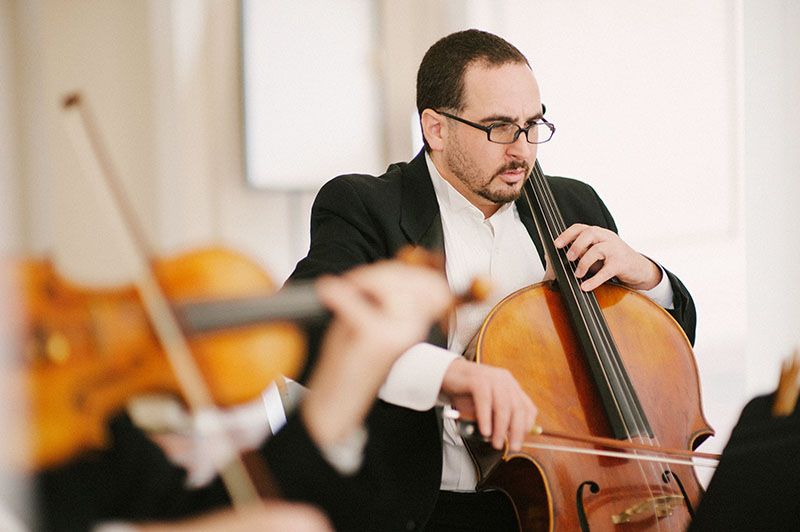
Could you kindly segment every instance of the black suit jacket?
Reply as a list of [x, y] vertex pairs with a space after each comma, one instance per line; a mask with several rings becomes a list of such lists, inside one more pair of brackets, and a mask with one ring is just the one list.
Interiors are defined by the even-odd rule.
[[[410, 162], [391, 165], [383, 176], [346, 175], [335, 178], [322, 187], [315, 201], [311, 215], [311, 245], [307, 256], [298, 263], [288, 282], [314, 278], [325, 273], [341, 273], [357, 265], [393, 257], [400, 248], [409, 245], [418, 245], [433, 250], [443, 250], [443, 233], [438, 205], [424, 155], [421, 153]], [[362, 501], [337, 501], [343, 505], [337, 512], [346, 513], [348, 504], [354, 514], [366, 508], [381, 508], [369, 529], [391, 531], [414, 530], [424, 525], [435, 503], [440, 485], [442, 460], [439, 423], [433, 410], [419, 412], [378, 401], [368, 419], [369, 438], [364, 465], [365, 478], [370, 484]], [[617, 230], [612, 216], [594, 190], [584, 183], [572, 179], [547, 177], [567, 225], [578, 222]], [[695, 309], [691, 297], [679, 279], [667, 272], [674, 292], [675, 309], [670, 311], [693, 342], [695, 325]], [[542, 246], [530, 210], [519, 200], [518, 205], [520, 215], [544, 262]], [[314, 339], [318, 334], [312, 334], [311, 364], [315, 356]]]
[[688, 532], [713, 532], [721, 530], [735, 530], [741, 532], [773, 532], [797, 530], [800, 523], [800, 485], [797, 480], [800, 475], [800, 408], [796, 408], [790, 416], [776, 418], [771, 412], [775, 394], [754, 397], [745, 406], [724, 450], [721, 459], [704, 495]]
[[[219, 477], [202, 488], [187, 488], [185, 469], [171, 463], [162, 450], [131, 422], [127, 414], [120, 414], [110, 422], [111, 447], [105, 450], [89, 451], [68, 462], [37, 472], [33, 479], [34, 508], [30, 513], [30, 529], [39, 532], [88, 532], [98, 523], [108, 521], [143, 522], [180, 520], [229, 506], [230, 500], [227, 490]], [[339, 531], [364, 529], [361, 524], [370, 525], [359, 515], [342, 514], [339, 509], [348, 507], [339, 502], [359, 499], [364, 495], [357, 490], [369, 484], [359, 476], [347, 477], [339, 475], [322, 456], [297, 414], [290, 416], [282, 431], [265, 442], [260, 451], [266, 470], [282, 480], [283, 493], [276, 494], [296, 500], [316, 501], [333, 512], [331, 516]]]

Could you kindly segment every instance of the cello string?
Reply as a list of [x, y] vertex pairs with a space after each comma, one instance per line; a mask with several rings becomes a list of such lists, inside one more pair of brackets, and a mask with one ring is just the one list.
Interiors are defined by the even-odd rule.
[[[560, 287], [565, 298], [570, 291], [574, 299], [580, 303], [582, 293], [576, 288], [577, 281], [572, 266], [566, 258], [566, 251], [549, 246], [564, 229], [564, 221], [559, 219], [557, 206], [553, 205], [552, 192], [544, 188], [544, 179], [537, 160], [531, 176], [530, 189], [544, 220], [544, 228], [537, 222], [540, 234], [547, 251], [550, 267], [560, 272], [566, 280], [566, 286]], [[639, 470], [651, 501], [655, 498], [647, 480], [648, 476], [643, 467], [643, 462], [636, 462], [636, 466]], [[584, 305], [579, 304], [577, 310], [578, 316], [585, 328], [589, 328], [588, 320], [584, 313]], [[595, 343], [595, 335], [589, 334], [589, 340], [592, 345], [593, 353], [585, 353], [585, 356], [597, 356], [598, 347]], [[525, 194], [531, 214], [535, 217], [531, 198], [526, 189]], [[606, 371], [601, 363], [600, 367], [608, 388], [612, 389]], [[611, 399], [619, 414], [620, 408], [616, 396], [612, 392]], [[534, 182], [538, 187], [540, 193], [537, 194], [534, 188]], [[620, 416], [623, 420], [623, 426], [628, 433], [628, 429], [624, 422], [624, 416]], [[557, 257], [549, 256], [553, 251]], [[656, 528], [660, 528], [658, 522]]]
[[[617, 409], [621, 413], [622, 407], [633, 416], [635, 433], [641, 433], [645, 427], [643, 420], [639, 417], [640, 411], [628, 392], [629, 386], [618, 363], [618, 357], [618, 353], [606, 322], [593, 293], [587, 293], [579, 288], [574, 265], [566, 259], [566, 250], [562, 250], [564, 254], [563, 262], [568, 266], [572, 275], [569, 279], [575, 279], [575, 283], [570, 283], [570, 288], [573, 292], [573, 296], [582, 300], [591, 318], [584, 318], [587, 327], [594, 331], [602, 346], [602, 350], [595, 350], [598, 362], [604, 371], [608, 385], [617, 392], [613, 398], [623, 405]], [[557, 230], [558, 234], [567, 229], [566, 225], [554, 201], [553, 195], [537, 161], [537, 178], [542, 189]], [[626, 425], [628, 420], [625, 416], [621, 416]], [[632, 429], [627, 428], [629, 436]], [[600, 354], [605, 352], [605, 357]]]
[[[569, 288], [572, 292], [573, 297], [583, 302], [583, 308], [587, 309], [589, 316], [581, 315], [585, 326], [595, 333], [591, 338], [593, 342], [597, 338], [602, 349], [595, 347], [593, 354], [596, 358], [607, 385], [612, 392], [612, 397], [625, 427], [627, 436], [631, 440], [631, 429], [628, 425], [628, 417], [622, 415], [623, 408], [632, 415], [637, 435], [641, 433], [644, 428], [641, 418], [634, 415], [640, 413], [629, 393], [625, 393], [629, 388], [627, 381], [623, 377], [624, 373], [620, 369], [618, 365], [614, 365], [614, 358], [609, 356], [615, 354], [616, 350], [607, 325], [593, 293], [587, 293], [579, 288], [574, 265], [566, 259], [566, 249], [558, 251], [561, 256], [561, 263], [572, 274], [566, 278], [575, 282], [569, 282]], [[566, 225], [555, 202], [553, 195], [537, 161], [535, 168], [535, 176], [553, 226], [558, 234], [566, 230]], [[551, 239], [558, 235], [551, 234]]]
[[[533, 193], [539, 207], [547, 222], [545, 229], [547, 238], [551, 243], [564, 229], [564, 223], [558, 215], [557, 207], [551, 204], [552, 192], [544, 188], [544, 178], [537, 161], [532, 172], [532, 176], [537, 182], [542, 194]], [[550, 258], [551, 268], [558, 268], [568, 281], [566, 287], [562, 287], [563, 291], [570, 292], [573, 298], [577, 300], [584, 299], [584, 294], [576, 286], [574, 271], [571, 264], [566, 258], [566, 250], [556, 250], [558, 257]], [[589, 322], [585, 315], [583, 306], [579, 305], [578, 310], [579, 316], [585, 328], [590, 329]], [[606, 371], [601, 363], [600, 367], [603, 371], [603, 376], [609, 389], [614, 389]], [[599, 349], [595, 342], [595, 337], [591, 334], [589, 338], [592, 344], [593, 353], [596, 357]], [[614, 406], [624, 421], [616, 395], [612, 394]], [[530, 197], [525, 193], [531, 209]], [[532, 180], [530, 184], [532, 190], [534, 185]], [[591, 356], [587, 352], [586, 356]]]
[[[594, 352], [586, 355], [594, 356], [605, 380], [614, 405], [618, 413], [623, 407], [629, 415], [619, 415], [628, 441], [632, 442], [630, 422], [636, 427], [635, 434], [641, 434], [644, 426], [634, 412], [638, 411], [635, 404], [625, 392], [630, 384], [613, 364], [613, 358], [609, 354], [613, 354], [615, 345], [604, 332], [608, 329], [594, 294], [583, 291], [579, 287], [574, 264], [562, 257], [561, 261], [572, 275], [567, 276], [569, 288], [578, 302], [581, 315], [594, 347]], [[634, 461], [649, 495], [648, 501], [655, 516], [657, 509], [657, 501], [666, 495], [657, 470], [664, 469], [659, 457]], [[556, 205], [547, 204], [547, 208], [552, 212], [552, 219], [559, 235], [567, 228]], [[545, 201], [555, 201], [539, 169], [538, 177]], [[655, 520], [655, 529], [660, 531], [664, 524], [659, 520]], [[638, 453], [632, 450], [626, 458], [638, 459]], [[659, 461], [659, 466], [654, 465], [654, 461]], [[654, 490], [658, 493], [659, 497], [654, 496]], [[566, 255], [566, 250], [562, 250], [562, 254]], [[550, 234], [551, 238], [557, 236]], [[593, 342], [599, 342], [599, 346]]]
[[[649, 424], [645, 420], [644, 413], [635, 397], [635, 392], [629, 380], [625, 377], [627, 373], [612, 335], [594, 294], [579, 291], [580, 296], [585, 299], [591, 318], [590, 322], [594, 325], [604, 349], [602, 357], [598, 352], [598, 359], [605, 371], [611, 374], [613, 382], [617, 383], [615, 397], [632, 415], [632, 423], [635, 428], [634, 437], [629, 436], [629, 441], [637, 440], [643, 443], [646, 439], [657, 447], [661, 447], [661, 443], [654, 431], [651, 437], [648, 428]], [[663, 479], [668, 468], [661, 462], [655, 461], [654, 463], [644, 464], [643, 467], [648, 467], [652, 473]], [[554, 199], [537, 160], [536, 164], [537, 178], [541, 183], [541, 188], [549, 192], [543, 196], [554, 203]], [[553, 206], [555, 217], [560, 223], [559, 231], [565, 230], [566, 226], [556, 206]], [[666, 487], [663, 482], [656, 483], [663, 495]], [[571, 261], [568, 266], [574, 271]]]
[[[561, 217], [551, 192], [548, 186], [537, 160], [532, 173], [532, 179], [529, 185], [540, 209], [549, 223], [544, 229], [548, 233], [542, 236], [548, 238], [551, 243], [557, 236], [566, 229], [565, 223]], [[591, 329], [590, 320], [585, 316], [586, 309], [592, 308], [589, 304], [593, 298], [593, 294], [588, 294], [578, 288], [573, 264], [566, 258], [566, 249], [559, 250], [555, 250], [558, 257], [554, 257], [550, 261], [551, 267], [559, 269], [567, 280], [567, 285], [561, 289], [570, 292], [573, 298], [584, 303], [578, 307], [579, 317], [587, 329]], [[614, 389], [606, 367], [598, 360], [604, 378], [609, 389]], [[612, 394], [616, 409], [624, 425], [626, 420], [616, 394]], [[589, 339], [593, 346], [593, 354], [597, 357], [600, 349], [596, 344], [597, 336], [590, 335]], [[533, 211], [530, 197], [525, 190], [529, 208]], [[534, 189], [534, 180], [542, 193], [537, 194]], [[607, 350], [607, 339], [600, 337], [605, 342], [604, 346]], [[625, 425], [626, 433], [630, 434], [630, 429]]]
[[[620, 404], [630, 413], [635, 431], [632, 437], [627, 418], [622, 417], [629, 441], [634, 442], [634, 437], [643, 443], [643, 435], [648, 425], [644, 420], [644, 414], [634, 398], [635, 393], [632, 388], [629, 380], [625, 378], [626, 373], [614, 341], [594, 293], [587, 293], [579, 288], [574, 265], [565, 258], [566, 250], [560, 250], [563, 252], [562, 263], [574, 274], [567, 279], [575, 279], [574, 283], [570, 282], [569, 286], [575, 296], [583, 302], [588, 310], [589, 318], [582, 316], [586, 324], [598, 337], [603, 350], [597, 350], [593, 353], [601, 367], [607, 382], [614, 382], [610, 386], [615, 403], [619, 410]], [[554, 198], [537, 160], [535, 164], [535, 177], [542, 193], [542, 201], [546, 202], [552, 222], [559, 234], [567, 229]], [[649, 478], [644, 469], [650, 469], [650, 474], [659, 479], [665, 478], [665, 468], [662, 462], [645, 464], [638, 462], [644, 479]], [[664, 483], [656, 481], [655, 484], [662, 495], [665, 491]], [[656, 445], [660, 447], [660, 443], [656, 438]], [[656, 528], [660, 529], [660, 522]]]
[[[619, 375], [616, 380], [621, 383], [622, 398], [616, 398], [627, 406], [634, 419], [633, 423], [637, 428], [635, 439], [642, 443], [662, 447], [658, 433], [650, 428], [643, 410], [636, 397], [636, 393], [630, 380], [622, 358], [595, 295], [580, 291], [581, 295], [585, 296], [589, 303], [588, 307], [594, 315], [596, 323], [601, 324], [599, 331], [604, 342], [608, 347], [607, 353], [611, 355], [605, 359], [610, 363], [611, 367], [608, 371], [615, 375]], [[660, 492], [682, 493], [683, 489], [672, 480], [674, 473], [663, 461], [657, 460], [649, 464], [651, 469], [658, 472], [661, 482], [656, 483]], [[685, 527], [684, 519], [679, 516], [667, 521], [670, 529], [677, 528], [681, 530]], [[550, 201], [555, 201], [548, 184], [545, 180], [537, 159], [536, 164], [539, 178], [549, 194]], [[554, 209], [558, 218], [561, 219], [560, 231], [567, 230], [556, 205]], [[634, 438], [628, 438], [633, 443]], [[572, 263], [568, 263], [572, 269]]]
[[[113, 205], [104, 205], [117, 208], [109, 214], [116, 215], [126, 233], [127, 241], [119, 242], [120, 248], [137, 267], [139, 271], [134, 282], [163, 350], [191, 412], [202, 416], [216, 444], [230, 451], [236, 448], [230, 436], [221, 423], [218, 410], [212, 401], [211, 394], [199, 368], [196, 364], [177, 318], [157, 280], [152, 268], [152, 250], [122, 188], [121, 182], [113, 168], [87, 105], [83, 103], [79, 94], [71, 94], [62, 101], [65, 111], [65, 126], [84, 170], [83, 175], [94, 192], [107, 191]], [[217, 468], [235, 509], [254, 503], [259, 498], [257, 490], [240, 455], [236, 452], [231, 452], [227, 463]]]
[[[553, 268], [559, 267], [560, 272], [573, 274], [566, 276], [568, 287], [576, 301], [584, 303], [578, 307], [580, 318], [589, 331], [594, 331], [595, 335], [590, 334], [590, 340], [593, 346], [594, 353], [612, 396], [614, 406], [620, 414], [628, 439], [632, 441], [630, 428], [627, 426], [628, 420], [621, 412], [621, 400], [628, 412], [634, 413], [633, 420], [637, 425], [637, 434], [641, 434], [644, 427], [638, 408], [633, 408], [634, 404], [629, 394], [624, 393], [627, 387], [620, 384], [622, 380], [620, 368], [614, 364], [613, 358], [606, 357], [607, 363], [603, 363], [603, 358], [595, 341], [596, 334], [606, 353], [614, 353], [613, 344], [607, 326], [598, 328], [597, 324], [605, 324], [594, 294], [586, 293], [578, 288], [573, 264], [566, 259], [566, 249], [556, 250], [560, 259], [557, 264], [551, 264]], [[567, 228], [565, 224], [537, 160], [533, 168], [530, 186], [533, 190], [534, 180], [542, 193], [534, 195], [541, 208], [542, 212], [549, 223], [545, 229], [551, 242]], [[652, 499], [652, 493], [642, 461], [637, 463]], [[662, 494], [664, 493], [663, 483], [655, 482]], [[532, 212], [531, 200], [526, 190], [526, 199]], [[588, 309], [591, 319], [587, 318], [582, 307]], [[657, 473], [653, 470], [654, 464], [648, 464], [651, 470], [651, 475]], [[614, 390], [624, 392], [621, 397]], [[663, 475], [664, 469], [662, 464], [661, 469]], [[656, 527], [660, 530], [660, 522]], [[612, 379], [616, 385], [612, 384]]]
[[[612, 379], [616, 384], [614, 388], [623, 394], [620, 400], [634, 417], [634, 424], [637, 435], [644, 431], [647, 425], [644, 421], [641, 410], [637, 407], [630, 389], [629, 382], [624, 377], [625, 371], [609, 329], [595, 296], [579, 289], [574, 291], [574, 295], [584, 300], [592, 319], [587, 321], [587, 326], [593, 326], [607, 355], [605, 361], [601, 356], [598, 361], [606, 371], [612, 375]], [[555, 202], [548, 184], [543, 175], [537, 161], [537, 176], [546, 199]], [[558, 232], [560, 233], [566, 230], [566, 225], [555, 205], [548, 205], [553, 217]], [[575, 269], [571, 262], [566, 261], [574, 277]], [[573, 284], [569, 288], [574, 289]]]
[[[534, 166], [530, 187], [539, 207], [549, 224], [539, 230], [548, 232], [541, 237], [546, 237], [552, 243], [558, 235], [566, 229], [565, 224], [561, 218], [552, 198], [552, 193], [547, 186], [537, 159]], [[566, 287], [561, 287], [562, 291], [568, 291], [575, 300], [584, 301], [584, 306], [579, 305], [578, 312], [584, 327], [590, 328], [589, 321], [584, 314], [587, 295], [578, 288], [573, 266], [566, 257], [566, 249], [556, 250], [557, 257], [548, 257], [552, 268], [559, 268], [568, 282]], [[614, 405], [621, 419], [625, 421], [617, 396], [612, 394]], [[605, 367], [600, 364], [606, 384], [610, 389], [614, 389]], [[590, 335], [590, 340], [593, 346], [593, 353], [596, 357], [599, 350], [595, 342], [595, 337]], [[526, 198], [529, 207], [533, 213], [530, 195], [525, 191]], [[542, 194], [536, 194], [534, 187], [535, 179]], [[630, 432], [626, 426], [626, 432]]]

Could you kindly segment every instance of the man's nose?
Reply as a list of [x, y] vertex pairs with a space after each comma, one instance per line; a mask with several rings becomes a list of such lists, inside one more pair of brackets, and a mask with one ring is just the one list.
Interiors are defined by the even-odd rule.
[[513, 143], [507, 145], [507, 153], [514, 158], [528, 159], [536, 156], [537, 145], [528, 142], [524, 132], [521, 131], [517, 138]]

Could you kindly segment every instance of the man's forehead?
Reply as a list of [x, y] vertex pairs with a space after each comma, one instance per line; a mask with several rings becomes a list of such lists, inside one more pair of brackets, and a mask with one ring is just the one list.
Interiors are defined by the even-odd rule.
[[488, 113], [520, 118], [528, 118], [541, 113], [541, 105], [538, 85], [530, 68], [524, 63], [507, 63], [500, 65], [490, 65], [484, 62], [473, 62], [466, 70], [464, 76], [464, 89], [462, 102], [464, 110], [471, 109], [481, 113]]

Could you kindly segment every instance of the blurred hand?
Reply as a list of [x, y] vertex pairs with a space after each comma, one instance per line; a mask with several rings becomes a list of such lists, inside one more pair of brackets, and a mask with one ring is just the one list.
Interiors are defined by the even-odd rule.
[[397, 260], [390, 260], [356, 268], [340, 276], [320, 278], [317, 282], [317, 291], [324, 304], [334, 313], [334, 318], [326, 334], [319, 359], [309, 382], [309, 390], [302, 407], [302, 414], [310, 434], [318, 444], [339, 441], [362, 422], [395, 360], [408, 348], [426, 338], [432, 324], [441, 318], [454, 301], [443, 273], [427, 266], [409, 265]]
[[311, 506], [304, 504], [278, 501], [255, 504], [241, 510], [230, 509], [179, 522], [142, 525], [134, 528], [143, 532], [250, 532], [256, 530], [263, 532], [335, 532], [328, 520], [322, 512]]

